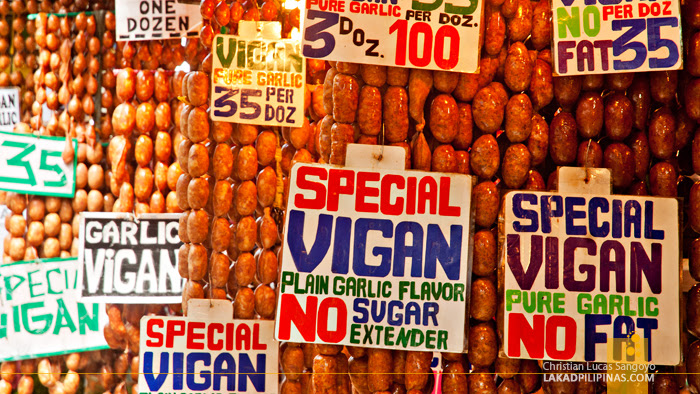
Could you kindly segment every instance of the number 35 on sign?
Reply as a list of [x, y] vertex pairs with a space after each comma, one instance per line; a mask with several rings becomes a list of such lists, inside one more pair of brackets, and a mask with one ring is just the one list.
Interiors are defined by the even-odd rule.
[[303, 37], [303, 56], [327, 60], [402, 67], [418, 67], [427, 69], [466, 72], [477, 72], [479, 60], [479, 34], [482, 15], [482, 2], [477, 0], [385, 0], [381, 2], [365, 2], [361, 0], [308, 0], [305, 17]]
[[[65, 143], [64, 137], [36, 137], [32, 135], [0, 132], [0, 190], [11, 191], [26, 194], [65, 197], [73, 198], [75, 190], [75, 160], [70, 164], [66, 164], [61, 156]], [[74, 149], [77, 153], [77, 140], [73, 140]]]

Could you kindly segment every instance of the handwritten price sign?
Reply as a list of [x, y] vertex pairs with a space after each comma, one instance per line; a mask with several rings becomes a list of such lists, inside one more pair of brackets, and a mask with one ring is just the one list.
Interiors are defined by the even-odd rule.
[[477, 0], [436, 0], [432, 2], [424, 2], [416, 0], [392, 0], [380, 4], [351, 0], [308, 0], [306, 10], [303, 37], [303, 55], [310, 58], [390, 66], [409, 67], [466, 72], [475, 72], [478, 67], [479, 25], [481, 21], [482, 3]]
[[[31, 135], [0, 132], [0, 190], [4, 190], [36, 195], [54, 196], [72, 198], [75, 191], [75, 160], [70, 164], [66, 164], [61, 157], [65, 142], [64, 137], [38, 137]], [[77, 141], [73, 139], [74, 149], [77, 153]]]
[[305, 63], [300, 54], [300, 44], [291, 40], [272, 40], [259, 38], [247, 39], [231, 35], [218, 35], [214, 37], [213, 58], [212, 89], [211, 96], [212, 108], [210, 113], [212, 120], [261, 125], [299, 127], [303, 124], [304, 93], [305, 85]]
[[593, 0], [553, 0], [554, 30], [554, 62], [557, 73], [561, 75], [599, 74], [609, 73], [672, 70], [680, 69], [682, 65], [681, 48], [680, 9], [678, 0], [667, 0], [649, 1], [643, 0], [613, 1], [599, 0], [600, 4]]

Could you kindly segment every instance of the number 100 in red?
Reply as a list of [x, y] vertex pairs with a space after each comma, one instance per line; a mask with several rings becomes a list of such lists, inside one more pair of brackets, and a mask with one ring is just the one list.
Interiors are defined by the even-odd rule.
[[[395, 64], [398, 66], [405, 66], [408, 51], [408, 60], [413, 67], [425, 67], [429, 65], [433, 59], [438, 67], [445, 70], [450, 70], [455, 68], [459, 60], [459, 49], [460, 39], [458, 31], [454, 26], [448, 25], [444, 25], [437, 29], [434, 36], [431, 24], [423, 22], [412, 23], [409, 31], [408, 20], [398, 20], [390, 26], [389, 34], [397, 33], [397, 39], [395, 55]], [[445, 57], [446, 42], [449, 38], [449, 54]], [[422, 53], [419, 53], [419, 44], [422, 35]]]

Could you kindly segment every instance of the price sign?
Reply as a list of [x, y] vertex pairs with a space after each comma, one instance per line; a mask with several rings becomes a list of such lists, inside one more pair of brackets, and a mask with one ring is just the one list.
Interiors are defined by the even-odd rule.
[[416, 0], [396, 0], [384, 1], [380, 4], [358, 0], [308, 0], [305, 16], [303, 38], [303, 56], [327, 60], [391, 66], [408, 67], [465, 72], [477, 72], [479, 60], [479, 35], [482, 11], [482, 2], [477, 0], [436, 0], [432, 2], [424, 2]]
[[664, 0], [656, 1], [630, 0], [623, 2], [610, 2], [603, 0], [552, 0], [554, 29], [553, 34], [554, 42], [553, 55], [556, 74], [564, 75], [600, 74], [626, 72], [639, 72], [669, 70], [676, 70], [682, 68], [681, 43], [680, 11], [679, 0]]
[[253, 38], [243, 38], [231, 35], [218, 35], [214, 37], [213, 56], [212, 89], [212, 107], [210, 112], [212, 120], [259, 125], [299, 127], [303, 124], [304, 93], [305, 85], [305, 62], [301, 55], [301, 49], [298, 41], [292, 40]]
[[9, 132], [13, 131], [15, 124], [19, 123], [20, 119], [20, 101], [19, 88], [11, 87], [13, 88], [0, 88], [0, 131], [5, 131]]
[[77, 258], [68, 258], [18, 262], [0, 266], [0, 361], [17, 360], [52, 356], [76, 352], [108, 348], [102, 330], [108, 319], [103, 305], [81, 301], [77, 279], [78, 267]]
[[[0, 190], [12, 191], [26, 194], [65, 197], [72, 198], [75, 191], [75, 160], [70, 164], [66, 164], [61, 157], [66, 140], [62, 137], [38, 137], [31, 135], [0, 132]], [[74, 151], [77, 152], [78, 147], [77, 140], [73, 139]]]
[[197, 37], [199, 29], [195, 26], [203, 22], [198, 4], [192, 4], [177, 0], [118, 0], [115, 5], [116, 27], [117, 41], [136, 41], [177, 38], [184, 37]]

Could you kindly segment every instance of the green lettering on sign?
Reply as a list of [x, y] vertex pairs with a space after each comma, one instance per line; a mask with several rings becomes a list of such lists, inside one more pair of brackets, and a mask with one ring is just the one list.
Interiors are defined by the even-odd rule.
[[469, 15], [473, 14], [476, 9], [478, 5], [478, 0], [471, 0], [469, 6], [463, 7], [465, 6], [456, 6], [450, 3], [445, 3], [445, 12], [449, 14], [465, 15]]
[[84, 303], [78, 302], [79, 327], [79, 331], [82, 336], [86, 333], [86, 327], [91, 331], [97, 332], [99, 329], [99, 304], [95, 303], [91, 304], [92, 306], [92, 316], [89, 315], [86, 307]]
[[57, 299], [58, 309], [56, 316], [56, 324], [54, 328], [53, 333], [55, 335], [59, 334], [61, 328], [66, 327], [70, 329], [71, 333], [76, 331], [76, 327], [72, 319], [64, 301], [61, 298]]
[[[5, 286], [6, 292], [5, 291], [6, 296], [6, 300], [9, 301], [13, 300], [13, 292], [25, 281], [24, 277], [15, 275], [10, 275], [12, 276], [5, 276], [4, 279]], [[20, 279], [19, 280], [13, 287], [11, 280], [12, 282], [12, 278]]]
[[7, 160], [8, 167], [9, 166], [23, 167], [27, 174], [27, 179], [19, 178], [0, 176], [0, 182], [4, 182], [22, 184], [27, 184], [32, 186], [36, 186], [37, 182], [30, 164], [27, 160], [22, 160], [28, 155], [32, 153], [36, 148], [34, 144], [11, 141], [5, 141], [0, 145], [12, 148], [19, 148], [23, 149], [22, 151], [13, 157]]
[[50, 166], [47, 161], [47, 157], [61, 157], [61, 151], [49, 151], [43, 150], [41, 153], [40, 169], [42, 170], [51, 171], [57, 174], [61, 178], [57, 181], [44, 181], [44, 186], [51, 187], [64, 187], [67, 183], [67, 179], [66, 175], [59, 165], [54, 164]]
[[0, 313], [0, 339], [7, 337], [7, 315], [6, 313], [2, 313], [1, 315]]
[[38, 301], [25, 304], [21, 306], [21, 314], [22, 324], [25, 329], [30, 333], [35, 335], [39, 335], [43, 334], [48, 331], [53, 321], [53, 316], [50, 314], [46, 314], [34, 316], [30, 319], [32, 323], [43, 322], [45, 323], [43, 327], [34, 329], [30, 328], [29, 319], [29, 312], [31, 309], [42, 308], [44, 307], [44, 301]]
[[235, 47], [236, 40], [231, 39], [227, 39], [229, 48], [228, 51], [228, 55], [224, 57], [224, 38], [220, 36], [217, 36], [215, 45], [216, 47], [216, 53], [219, 60], [223, 68], [229, 68], [236, 52]]

